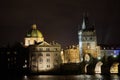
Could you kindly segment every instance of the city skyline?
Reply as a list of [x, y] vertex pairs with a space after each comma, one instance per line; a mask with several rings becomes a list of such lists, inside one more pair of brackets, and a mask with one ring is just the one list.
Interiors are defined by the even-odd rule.
[[77, 35], [78, 29], [78, 25], [82, 25], [82, 21], [83, 13], [86, 12], [88, 13], [88, 17], [91, 25], [92, 24], [95, 25], [96, 30], [97, 34], [97, 39], [99, 44], [120, 44], [120, 37], [118, 34], [120, 33], [119, 30], [120, 29], [119, 26], [120, 26], [119, 21], [120, 16], [119, 13], [120, 13], [119, 0], [113, 1], [115, 0], [106, 1], [108, 0], [96, 1], [95, 0], [89, 1], [85, 0], [67, 1], [62, 0], [60, 1], [54, 1], [56, 0], [48, 1], [49, 0], [41, 1], [26, 0], [20, 1], [19, 2], [14, 0], [12, 1], [2, 1], [0, 6], [1, 12], [0, 18], [1, 16], [0, 25], [0, 33], [2, 36], [1, 40], [0, 41], [0, 45], [8, 44], [8, 43], [12, 44], [17, 41], [19, 42], [23, 42], [26, 32], [30, 29], [32, 24], [36, 24], [38, 27], [38, 28], [42, 33], [44, 37], [47, 42], [55, 41], [59, 43], [64, 47], [73, 44], [78, 44], [78, 33]]

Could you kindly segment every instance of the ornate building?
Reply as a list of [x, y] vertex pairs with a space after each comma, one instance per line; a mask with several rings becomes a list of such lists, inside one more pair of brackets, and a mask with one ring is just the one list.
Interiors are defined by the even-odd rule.
[[58, 69], [60, 67], [61, 61], [61, 45], [57, 43], [54, 42], [50, 43], [50, 44], [45, 41], [44, 42], [44, 38], [42, 34], [37, 28], [35, 24], [33, 26], [32, 24], [32, 29], [27, 33], [27, 37], [25, 37], [25, 46], [28, 46], [29, 50], [29, 63], [30, 71], [32, 72], [36, 72], [34, 73], [39, 72], [43, 72], [50, 71], [56, 69]]

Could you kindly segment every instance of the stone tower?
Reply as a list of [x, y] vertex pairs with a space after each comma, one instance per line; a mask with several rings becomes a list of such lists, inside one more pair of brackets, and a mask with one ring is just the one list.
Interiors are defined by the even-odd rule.
[[98, 52], [97, 41], [96, 35], [96, 31], [94, 27], [95, 26], [90, 25], [89, 22], [88, 17], [85, 15], [84, 14], [82, 25], [81, 24], [81, 29], [78, 30], [79, 45], [80, 55], [80, 60], [83, 61], [83, 56], [87, 54], [89, 54], [93, 57], [95, 57], [93, 58], [97, 57]]

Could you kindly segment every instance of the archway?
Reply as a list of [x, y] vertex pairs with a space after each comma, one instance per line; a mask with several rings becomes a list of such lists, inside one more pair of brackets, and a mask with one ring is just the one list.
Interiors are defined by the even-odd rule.
[[99, 73], [100, 75], [101, 71], [101, 66], [104, 64], [100, 61], [96, 64], [95, 69], [95, 73]]
[[110, 73], [118, 73], [119, 71], [118, 72], [118, 67], [119, 63], [117, 62], [115, 62], [115, 64], [114, 62], [110, 68]]

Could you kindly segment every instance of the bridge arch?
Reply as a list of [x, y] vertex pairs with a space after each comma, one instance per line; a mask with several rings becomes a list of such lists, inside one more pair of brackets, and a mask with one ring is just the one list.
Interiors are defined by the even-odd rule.
[[110, 69], [110, 73], [119, 73], [118, 67], [119, 63], [120, 62], [115, 62], [111, 65]]
[[98, 62], [97, 63], [95, 67], [95, 73], [97, 73], [101, 74], [101, 67], [103, 64], [104, 63], [100, 61]]

